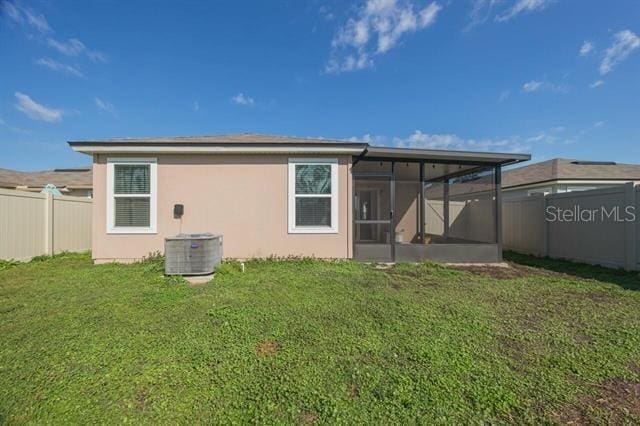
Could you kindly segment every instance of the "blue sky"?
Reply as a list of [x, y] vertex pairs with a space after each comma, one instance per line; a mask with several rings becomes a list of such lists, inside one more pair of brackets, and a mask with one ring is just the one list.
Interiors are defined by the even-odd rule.
[[377, 144], [433, 148], [531, 152], [535, 160], [560, 157], [640, 163], [640, 3], [636, 0], [599, 1], [539, 0], [448, 0], [274, 1], [134, 1], [0, 1], [0, 167], [32, 170], [88, 164], [89, 158], [69, 150], [66, 140], [128, 136], [185, 135], [250, 132], [372, 141]]

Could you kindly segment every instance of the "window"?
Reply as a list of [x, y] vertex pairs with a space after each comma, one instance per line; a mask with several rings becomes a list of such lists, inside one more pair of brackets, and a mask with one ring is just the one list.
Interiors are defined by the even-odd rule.
[[156, 174], [157, 162], [155, 158], [141, 158], [137, 159], [107, 159], [107, 233], [156, 233], [156, 205], [157, 179]]
[[289, 211], [288, 220], [290, 233], [338, 233], [338, 204], [337, 200], [338, 184], [338, 165], [336, 159], [289, 159]]

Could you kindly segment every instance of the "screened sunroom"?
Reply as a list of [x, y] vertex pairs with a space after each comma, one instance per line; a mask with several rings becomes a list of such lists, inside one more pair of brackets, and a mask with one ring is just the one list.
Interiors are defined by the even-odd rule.
[[501, 166], [528, 159], [529, 155], [369, 147], [364, 154], [354, 158], [352, 167], [353, 185], [354, 259], [384, 262], [429, 260], [451, 262], [496, 262], [502, 260], [501, 211]]

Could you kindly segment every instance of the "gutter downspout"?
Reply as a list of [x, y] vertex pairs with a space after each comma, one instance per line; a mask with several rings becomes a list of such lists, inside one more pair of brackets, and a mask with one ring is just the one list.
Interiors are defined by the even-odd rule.
[[352, 167], [354, 166], [363, 159], [366, 155], [368, 151], [368, 146], [370, 145], [367, 145], [364, 149], [360, 155], [358, 155], [352, 163]]

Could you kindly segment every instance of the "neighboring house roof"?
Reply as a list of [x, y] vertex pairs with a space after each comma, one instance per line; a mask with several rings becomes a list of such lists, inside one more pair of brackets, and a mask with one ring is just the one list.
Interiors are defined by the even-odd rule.
[[8, 188], [13, 187], [19, 186], [19, 183], [21, 179], [20, 172], [8, 169], [0, 168], [0, 187]]
[[503, 172], [502, 181], [502, 187], [507, 188], [561, 180], [592, 180], [596, 181], [609, 180], [640, 180], [640, 165], [628, 164], [619, 164], [614, 162], [590, 161], [557, 158], [508, 170]]
[[43, 188], [48, 184], [52, 184], [59, 188], [67, 188], [71, 189], [88, 188], [92, 188], [92, 171], [91, 167], [82, 167], [80, 168], [64, 168], [44, 171], [26, 172], [0, 168], [0, 187], [9, 188], [21, 187], [36, 188]]
[[289, 153], [318, 154], [337, 153], [373, 157], [383, 157], [390, 160], [406, 161], [438, 160], [442, 162], [458, 163], [473, 162], [487, 164], [508, 164], [531, 159], [528, 154], [473, 152], [376, 147], [363, 142], [319, 139], [247, 133], [222, 135], [177, 137], [119, 138], [109, 139], [68, 141], [69, 145], [76, 151], [89, 154], [100, 153], [248, 153], [256, 154], [271, 153]]

